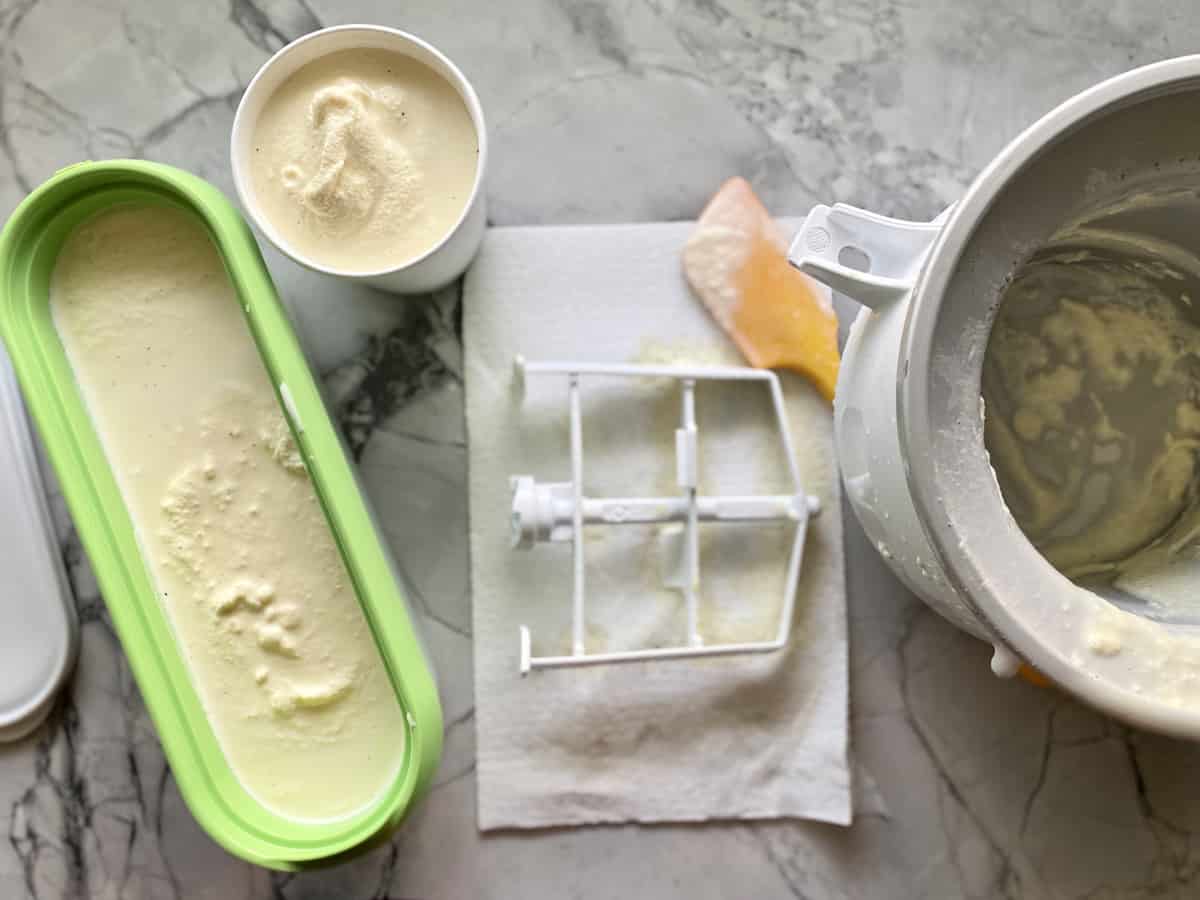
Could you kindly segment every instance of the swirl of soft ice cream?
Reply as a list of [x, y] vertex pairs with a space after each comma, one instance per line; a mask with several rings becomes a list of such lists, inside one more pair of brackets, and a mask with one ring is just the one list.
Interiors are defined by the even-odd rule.
[[305, 210], [319, 218], [361, 222], [369, 214], [379, 194], [381, 175], [378, 165], [387, 150], [379, 145], [386, 139], [369, 125], [368, 107], [372, 100], [370, 90], [356, 82], [341, 82], [321, 89], [314, 96], [309, 109], [309, 121], [319, 146], [316, 169], [306, 177], [296, 164], [284, 168], [283, 181], [294, 191]]

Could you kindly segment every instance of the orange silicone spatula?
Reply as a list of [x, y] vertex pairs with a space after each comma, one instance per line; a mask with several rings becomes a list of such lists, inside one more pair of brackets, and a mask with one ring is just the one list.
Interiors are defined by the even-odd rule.
[[683, 269], [692, 289], [736, 343], [753, 367], [792, 369], [809, 379], [826, 399], [832, 401], [838, 372], [837, 321], [828, 293], [787, 263], [787, 239], [744, 178], [732, 178], [721, 187], [702, 213], [683, 253]]

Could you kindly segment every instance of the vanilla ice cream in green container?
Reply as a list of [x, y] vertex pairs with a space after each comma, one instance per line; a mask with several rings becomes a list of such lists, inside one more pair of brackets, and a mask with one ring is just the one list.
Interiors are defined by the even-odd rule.
[[0, 330], [181, 793], [200, 824], [230, 852], [260, 865], [289, 870], [330, 862], [387, 837], [432, 778], [440, 753], [442, 726], [436, 686], [396, 569], [250, 232], [240, 215], [217, 189], [185, 171], [139, 160], [71, 165], [34, 191], [16, 210], [0, 235]]

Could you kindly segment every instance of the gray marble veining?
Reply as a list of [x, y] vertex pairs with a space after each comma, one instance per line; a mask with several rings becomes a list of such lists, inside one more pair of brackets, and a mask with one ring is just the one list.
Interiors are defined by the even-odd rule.
[[[60, 499], [55, 510], [83, 624], [83, 652], [70, 690], [51, 720], [28, 740], [0, 750], [0, 898], [200, 898], [737, 897], [856, 898], [979, 897], [1192, 897], [1200, 893], [1200, 750], [1117, 725], [1052, 691], [991, 677], [986, 648], [953, 630], [898, 587], [849, 518], [847, 540], [857, 821], [851, 829], [794, 822], [646, 828], [628, 827], [481, 836], [475, 831], [469, 598], [466, 572], [465, 443], [455, 289], [425, 301], [405, 301], [328, 282], [268, 251], [269, 264], [308, 345], [427, 624], [446, 700], [446, 753], [436, 787], [389, 844], [337, 869], [299, 875], [274, 874], [233, 860], [204, 836], [181, 802]], [[457, 59], [481, 91], [494, 141], [489, 196], [494, 221], [503, 224], [691, 218], [723, 177], [741, 172], [781, 214], [836, 198], [897, 215], [930, 216], [951, 201], [992, 154], [1035, 116], [1098, 78], [1200, 45], [1200, 20], [1188, 0], [519, 0], [497, 5], [467, 0], [233, 0], [229, 3], [146, 0], [0, 0], [0, 215], [58, 167], [85, 158], [138, 155], [188, 167], [231, 192], [226, 143], [237, 99], [250, 76], [274, 48], [319, 25], [370, 20], [417, 31]]]

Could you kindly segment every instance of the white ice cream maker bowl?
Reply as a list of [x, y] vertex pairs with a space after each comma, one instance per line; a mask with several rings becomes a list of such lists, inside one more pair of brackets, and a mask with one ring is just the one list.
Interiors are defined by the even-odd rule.
[[[1099, 208], [1115, 213], [1109, 219], [1151, 236], [1141, 251], [1182, 255], [1200, 232], [1200, 55], [1153, 64], [1110, 79], [1067, 100], [1012, 141], [972, 183], [961, 200], [932, 223], [901, 222], [842, 205], [813, 209], [791, 247], [792, 264], [862, 304], [846, 345], [835, 403], [836, 440], [848, 496], [865, 531], [900, 580], [950, 621], [994, 646], [992, 668], [1010, 676], [1026, 661], [1081, 699], [1131, 724], [1190, 738], [1200, 738], [1200, 629], [1187, 623], [1163, 622], [1124, 611], [1063, 575], [1035, 548], [1008, 511], [985, 447], [981, 388], [985, 354], [1002, 296], [1021, 266], [1071, 223]], [[854, 258], [868, 260], [862, 271], [844, 264]]]

